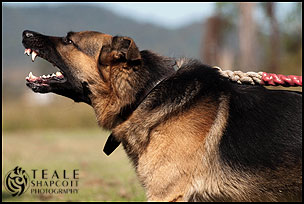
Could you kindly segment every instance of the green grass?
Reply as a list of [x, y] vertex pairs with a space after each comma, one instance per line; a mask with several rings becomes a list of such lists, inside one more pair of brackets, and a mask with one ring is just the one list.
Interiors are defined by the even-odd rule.
[[121, 146], [108, 157], [102, 151], [104, 144], [109, 133], [97, 128], [92, 128], [88, 129], [58, 129], [18, 131], [3, 131], [3, 166], [2, 181], [6, 173], [18, 165], [30, 173], [32, 169], [47, 169], [50, 171], [54, 170], [59, 171], [64, 169], [68, 170], [79, 169], [79, 193], [62, 195], [57, 194], [51, 195], [32, 195], [29, 190], [24, 194], [19, 197], [13, 197], [7, 193], [4, 187], [2, 189], [2, 201], [146, 201], [145, 194], [136, 177], [135, 172], [130, 162]]
[[45, 104], [38, 104], [33, 95], [28, 95], [31, 97], [20, 97], [13, 100], [8, 100], [4, 97], [3, 103], [2, 128], [3, 154], [2, 181], [7, 172], [18, 166], [31, 173], [31, 169], [47, 169], [50, 171], [54, 171], [79, 169], [79, 194], [55, 195], [33, 195], [28, 191], [19, 197], [13, 197], [7, 193], [4, 187], [2, 189], [2, 200], [5, 201], [146, 201], [144, 192], [137, 179], [135, 171], [121, 146], [109, 156], [105, 155], [102, 150], [109, 133], [102, 130], [98, 127], [93, 109], [89, 106], [83, 103], [76, 103], [69, 99], [60, 96], [54, 95], [54, 99], [51, 103]]
[[3, 116], [2, 129], [5, 131], [16, 131], [21, 130], [44, 129], [42, 130], [58, 128], [60, 129], [81, 128], [96, 128], [97, 124], [95, 114], [93, 110], [89, 105], [82, 103], [76, 103], [69, 99], [63, 97], [61, 96], [53, 95], [53, 101], [48, 104], [41, 104], [37, 103], [37, 99], [33, 98], [32, 100], [25, 97], [20, 97], [13, 100], [4, 100], [2, 109], [3, 113], [2, 118]]

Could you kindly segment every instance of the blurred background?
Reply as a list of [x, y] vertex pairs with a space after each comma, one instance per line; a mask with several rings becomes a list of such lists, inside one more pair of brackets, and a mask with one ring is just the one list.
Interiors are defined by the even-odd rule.
[[35, 94], [25, 86], [25, 78], [31, 70], [36, 76], [55, 72], [53, 66], [41, 58], [37, 58], [34, 64], [24, 53], [21, 36], [23, 29], [33, 30], [48, 35], [65, 36], [68, 31], [94, 30], [114, 35], [128, 36], [134, 39], [140, 50], [148, 49], [170, 57], [190, 57], [199, 59], [206, 64], [220, 66], [223, 70], [263, 71], [281, 74], [302, 75], [302, 3], [2, 3], [2, 92], [3, 174], [18, 165], [26, 169], [41, 168], [55, 169], [79, 168], [80, 176], [79, 195], [32, 195], [28, 192], [18, 198], [13, 198], [2, 190], [3, 200], [31, 200], [35, 201], [44, 200], [51, 200], [78, 201], [82, 200], [97, 201], [132, 201], [145, 200], [144, 192], [137, 180], [133, 168], [121, 147], [108, 158], [101, 152], [106, 139], [109, 133], [98, 128], [93, 110], [88, 105], [75, 103], [70, 99], [52, 94]]

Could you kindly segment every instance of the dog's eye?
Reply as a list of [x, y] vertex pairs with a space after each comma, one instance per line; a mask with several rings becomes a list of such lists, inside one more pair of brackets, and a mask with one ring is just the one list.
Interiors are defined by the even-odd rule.
[[70, 39], [66, 37], [64, 39], [63, 37], [63, 42], [66, 44], [73, 44], [73, 41]]

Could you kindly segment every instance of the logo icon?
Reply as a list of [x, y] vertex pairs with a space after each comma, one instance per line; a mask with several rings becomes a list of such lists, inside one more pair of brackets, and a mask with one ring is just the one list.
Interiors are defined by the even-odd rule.
[[4, 181], [6, 190], [14, 197], [18, 195], [19, 196], [26, 192], [28, 189], [30, 185], [30, 178], [26, 171], [24, 170], [20, 167], [16, 166], [13, 170], [9, 171], [6, 176]]

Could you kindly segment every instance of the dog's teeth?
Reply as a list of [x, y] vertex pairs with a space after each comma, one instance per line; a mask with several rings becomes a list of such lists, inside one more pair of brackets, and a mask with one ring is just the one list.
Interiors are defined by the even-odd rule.
[[37, 55], [37, 54], [34, 50], [32, 53], [32, 61], [33, 63], [35, 59]]
[[55, 77], [56, 75], [54, 72], [51, 76], [51, 77]]
[[30, 79], [34, 79], [34, 81], [37, 77], [32, 74], [32, 72], [30, 72], [28, 78]]
[[24, 55], [25, 54], [27, 54], [29, 57], [31, 50], [32, 49], [25, 49]]
[[61, 72], [56, 72], [56, 76], [58, 77], [62, 77], [63, 76]]
[[49, 73], [47, 76], [48, 78], [52, 76], [50, 75]]
[[42, 78], [46, 78], [45, 74], [44, 76], [43, 74]]

